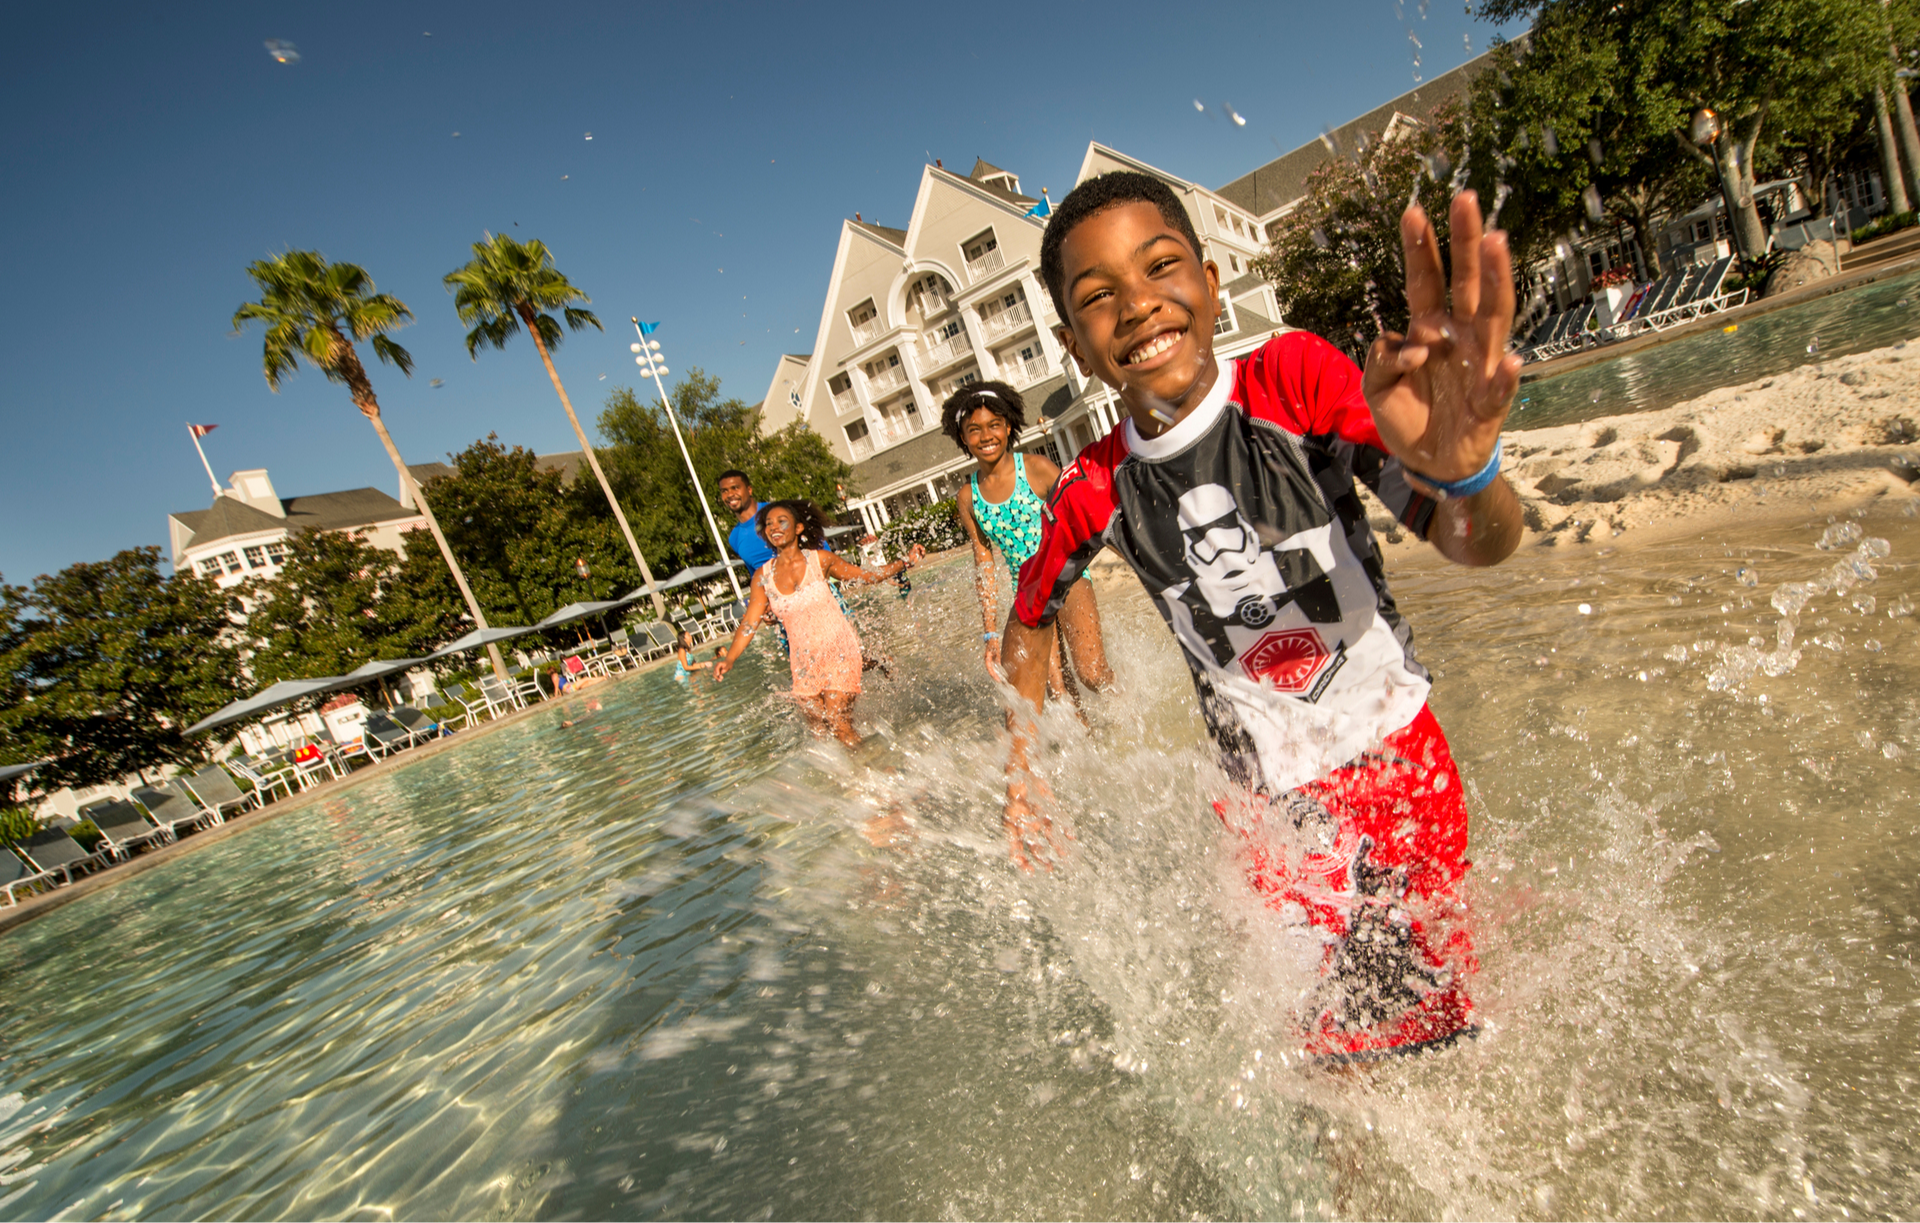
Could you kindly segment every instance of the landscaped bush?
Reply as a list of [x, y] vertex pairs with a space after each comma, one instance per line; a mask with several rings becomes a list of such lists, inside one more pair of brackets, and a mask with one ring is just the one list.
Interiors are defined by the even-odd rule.
[[878, 539], [884, 556], [889, 562], [903, 557], [914, 544], [920, 544], [930, 553], [958, 547], [967, 541], [958, 523], [956, 499], [949, 498], [895, 518], [879, 532]]
[[79, 844], [83, 851], [90, 854], [95, 851], [103, 835], [90, 820], [83, 820], [67, 830], [68, 834]]
[[28, 808], [23, 806], [0, 807], [0, 844], [11, 843], [24, 839], [38, 830], [39, 825]]
[[1914, 226], [1920, 219], [1920, 210], [1909, 210], [1904, 212], [1888, 214], [1877, 219], [1867, 225], [1853, 231], [1851, 235], [1852, 242], [1857, 245], [1892, 232]]

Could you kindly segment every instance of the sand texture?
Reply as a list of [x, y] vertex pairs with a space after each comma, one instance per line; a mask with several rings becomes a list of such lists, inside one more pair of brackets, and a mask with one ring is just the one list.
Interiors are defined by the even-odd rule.
[[[1602, 418], [1574, 425], [1510, 431], [1504, 435], [1504, 469], [1524, 507], [1527, 532], [1522, 548], [1617, 540], [1624, 543], [1763, 517], [1833, 511], [1881, 498], [1909, 499], [1920, 493], [1910, 482], [1920, 477], [1920, 406], [1920, 343], [1900, 345], [1808, 365], [1782, 375], [1724, 388], [1663, 410]], [[1413, 545], [1378, 505], [1370, 501], [1370, 518], [1390, 545]]]

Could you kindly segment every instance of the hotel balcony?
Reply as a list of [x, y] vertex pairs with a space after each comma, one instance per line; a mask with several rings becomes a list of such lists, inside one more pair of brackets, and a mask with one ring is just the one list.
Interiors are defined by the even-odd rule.
[[853, 460], [858, 461], [871, 455], [874, 450], [874, 444], [871, 436], [863, 436], [856, 439], [849, 439], [849, 448]]
[[1023, 361], [1016, 355], [1010, 354], [999, 362], [1001, 378], [1018, 389], [1045, 379], [1053, 372], [1043, 357], [1039, 356]]
[[953, 336], [922, 347], [922, 373], [929, 373], [953, 362], [971, 355], [972, 349], [967, 334], [963, 331]]
[[854, 392], [850, 389], [833, 393], [832, 400], [837, 414], [844, 414], [857, 410], [859, 405]]
[[1026, 302], [1021, 302], [982, 320], [982, 326], [985, 337], [991, 339], [1010, 333], [1031, 323], [1034, 318]]
[[851, 325], [851, 331], [852, 343], [856, 348], [875, 339], [883, 332], [884, 328], [882, 321], [877, 317], [863, 323]]
[[896, 365], [866, 379], [870, 399], [905, 386], [907, 376], [904, 366]]
[[970, 283], [975, 283], [1006, 266], [1002, 251], [997, 248], [983, 254], [980, 258], [966, 263], [966, 271]]
[[917, 300], [922, 319], [930, 319], [948, 310], [952, 305], [951, 300], [942, 294], [923, 291]]
[[879, 427], [872, 435], [879, 446], [889, 446], [905, 440], [925, 430], [927, 422], [918, 411], [914, 410], [897, 415], [884, 415], [880, 417]]

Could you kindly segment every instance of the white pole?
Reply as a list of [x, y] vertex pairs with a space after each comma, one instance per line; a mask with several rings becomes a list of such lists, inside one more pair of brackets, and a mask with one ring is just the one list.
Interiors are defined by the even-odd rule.
[[199, 434], [195, 430], [193, 425], [189, 422], [187, 426], [197, 452], [201, 458], [211, 485], [213, 493], [217, 498], [221, 493], [221, 487], [214, 475], [200, 442]]
[[659, 367], [645, 332], [640, 327], [636, 316], [632, 320], [641, 344], [641, 354], [645, 361], [644, 370], [654, 380], [687, 467], [696, 498], [708, 523], [721, 562], [737, 600], [746, 598], [733, 571], [731, 555], [718, 529], [679, 427], [666, 389], [658, 371]]

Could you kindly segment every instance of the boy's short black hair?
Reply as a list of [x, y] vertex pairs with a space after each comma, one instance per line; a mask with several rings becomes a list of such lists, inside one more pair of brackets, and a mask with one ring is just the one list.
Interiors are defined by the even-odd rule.
[[756, 531], [764, 541], [766, 537], [765, 525], [768, 515], [776, 509], [784, 509], [794, 516], [799, 530], [798, 543], [804, 549], [819, 549], [825, 546], [827, 522], [823, 511], [810, 501], [802, 499], [784, 499], [768, 503], [761, 508], [755, 518]]
[[965, 454], [970, 454], [963, 437], [963, 426], [965, 419], [978, 409], [985, 408], [1006, 421], [1009, 427], [1009, 446], [1016, 444], [1026, 425], [1025, 401], [1012, 386], [1003, 382], [989, 380], [968, 385], [947, 399], [941, 407], [942, 429]]
[[1199, 238], [1186, 211], [1173, 191], [1160, 178], [1139, 172], [1115, 171], [1089, 179], [1076, 187], [1054, 208], [1043, 235], [1040, 257], [1040, 275], [1054, 302], [1059, 319], [1071, 325], [1064, 297], [1065, 290], [1061, 248], [1068, 234], [1083, 221], [1109, 208], [1128, 203], [1146, 203], [1155, 207], [1169, 226], [1186, 239], [1198, 258], [1205, 258]]
[[750, 490], [753, 486], [751, 478], [743, 471], [735, 468], [722, 471], [716, 478], [716, 487], [730, 478], [739, 478]]

